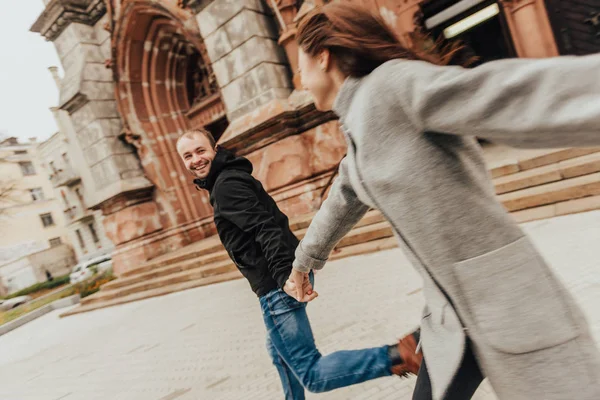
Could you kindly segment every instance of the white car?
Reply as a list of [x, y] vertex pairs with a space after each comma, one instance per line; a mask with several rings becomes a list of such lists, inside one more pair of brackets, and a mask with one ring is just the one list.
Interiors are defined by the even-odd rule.
[[75, 284], [86, 280], [90, 278], [99, 272], [104, 272], [112, 267], [112, 260], [110, 256], [101, 256], [80, 263], [75, 266], [70, 276], [70, 283]]
[[0, 311], [6, 311], [17, 307], [26, 303], [31, 300], [31, 296], [20, 296], [18, 297], [13, 298], [6, 300], [4, 300], [0, 299]]
[[76, 265], [70, 275], [70, 283], [73, 284], [79, 283], [88, 279], [92, 277], [94, 274], [93, 270], [85, 263], [81, 263]]

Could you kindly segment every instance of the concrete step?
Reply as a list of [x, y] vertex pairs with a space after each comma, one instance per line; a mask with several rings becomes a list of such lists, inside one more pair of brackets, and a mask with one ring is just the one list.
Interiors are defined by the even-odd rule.
[[558, 165], [562, 176], [566, 179], [589, 174], [600, 172], [600, 153], [593, 153], [588, 155], [583, 156], [560, 162]]
[[533, 155], [523, 159], [511, 159], [495, 163], [489, 167], [492, 178], [497, 178], [540, 167], [545, 166], [580, 157], [586, 155], [600, 152], [600, 148], [568, 148], [564, 149], [556, 149], [542, 150], [538, 151]]
[[512, 212], [559, 202], [577, 199], [590, 196], [600, 195], [600, 173], [594, 173], [574, 178], [566, 179], [560, 181], [503, 194], [498, 196], [499, 201], [503, 204], [508, 211]]
[[200, 279], [192, 280], [174, 284], [167, 285], [154, 289], [136, 293], [106, 301], [99, 302], [95, 302], [77, 307], [59, 316], [62, 317], [87, 312], [118, 305], [124, 304], [141, 300], [165, 295], [193, 288], [210, 285], [242, 278], [241, 272], [237, 271], [221, 274]]
[[354, 229], [341, 240], [336, 247], [339, 248], [356, 245], [374, 240], [392, 237], [393, 233], [391, 226], [386, 221], [361, 227]]
[[600, 171], [600, 153], [594, 153], [565, 161], [520, 172], [494, 179], [493, 181], [497, 194], [502, 194], [526, 188], [593, 173]]
[[201, 251], [194, 251], [186, 252], [185, 255], [181, 254], [173, 257], [171, 264], [166, 260], [164, 260], [159, 263], [147, 263], [138, 268], [133, 269], [122, 275], [118, 280], [112, 281], [109, 283], [115, 283], [119, 280], [132, 277], [159, 269], [175, 264], [179, 264], [193, 261], [199, 265], [207, 265], [219, 261], [229, 260], [228, 254], [224, 249], [216, 252], [205, 254], [199, 252]]
[[[81, 305], [59, 316], [63, 317], [96, 310], [122, 304], [164, 295], [188, 289], [227, 281], [242, 278], [241, 274], [236, 268], [234, 271], [192, 280], [187, 280], [183, 282], [168, 284], [164, 284], [154, 288], [142, 291], [110, 298], [99, 296], [102, 292], [96, 294], [82, 299]], [[384, 237], [386, 238], [375, 239], [368, 242], [355, 245], [346, 246], [335, 250], [330, 257], [330, 261], [356, 255], [365, 254], [396, 247], [398, 243], [394, 237]]]
[[600, 196], [592, 196], [566, 201], [528, 209], [511, 213], [517, 223], [521, 223], [567, 215], [591, 211], [600, 209]]
[[[353, 229], [356, 229], [362, 227], [371, 225], [385, 221], [385, 219], [380, 212], [375, 210], [370, 210], [372, 211], [367, 212], [363, 218], [355, 225]], [[308, 224], [305, 228], [294, 231], [294, 233], [300, 240], [303, 239], [308, 229]]]
[[[200, 257], [177, 262], [171, 265], [155, 268], [150, 264], [136, 270], [138, 273], [119, 278], [104, 285], [101, 290], [105, 292], [150, 282], [157, 278], [172, 276], [181, 272], [194, 270], [203, 266], [218, 263], [229, 263], [229, 258], [226, 252], [221, 252], [204, 255]], [[338, 248], [378, 239], [391, 236], [391, 230], [381, 214], [375, 211], [370, 211], [357, 225], [357, 227], [344, 239], [338, 244]], [[306, 229], [296, 233], [299, 237], [303, 237]], [[194, 252], [189, 252], [186, 254], [194, 254]]]
[[[119, 279], [110, 283], [119, 285], [118, 281], [126, 277], [130, 277], [158, 269], [173, 264], [193, 260], [199, 264], [208, 264], [215, 261], [229, 259], [227, 252], [224, 249], [217, 236], [205, 239], [197, 244], [190, 245], [176, 251], [159, 257], [148, 262], [137, 268], [132, 269], [123, 274]], [[296, 218], [290, 222], [290, 227], [300, 239], [304, 236], [307, 228], [314, 217], [314, 213], [301, 216]], [[377, 211], [371, 210], [365, 216], [355, 227], [359, 227], [383, 221], [383, 216]]]
[[392, 236], [374, 240], [356, 245], [339, 248], [336, 248], [329, 257], [329, 261], [337, 260], [342, 258], [371, 253], [398, 247], [398, 242], [396, 238]]
[[177, 262], [183, 261], [209, 254], [224, 251], [224, 249], [217, 235], [213, 235], [198, 242], [173, 251], [150, 260], [139, 267], [128, 271], [121, 276], [128, 276], [136, 274], [143, 270], [158, 268]]
[[504, 176], [493, 180], [496, 194], [503, 194], [531, 187], [562, 180], [563, 178], [557, 164], [553, 164], [541, 167]]
[[230, 260], [225, 261], [221, 261], [211, 265], [207, 265], [192, 269], [159, 277], [145, 281], [138, 282], [133, 284], [108, 290], [103, 290], [91, 296], [85, 298], [81, 300], [81, 304], [83, 305], [110, 300], [140, 292], [156, 289], [164, 286], [171, 285], [188, 281], [197, 280], [216, 275], [224, 274], [238, 270]]
[[203, 266], [221, 262], [225, 262], [229, 260], [229, 258], [225, 252], [225, 258], [221, 258], [219, 253], [214, 253], [199, 258], [177, 262], [173, 264], [162, 267], [150, 269], [130, 276], [120, 278], [107, 283], [100, 288], [105, 291], [128, 286], [153, 279], [169, 275], [202, 267]]
[[291, 218], [289, 219], [289, 223], [290, 229], [294, 232], [305, 229], [309, 226], [316, 212], [312, 212], [312, 213], [305, 214]]
[[190, 252], [205, 251], [210, 251], [221, 246], [222, 246], [218, 236], [214, 235], [203, 239], [197, 242], [190, 246], [186, 246], [171, 252], [152, 259], [149, 261], [153, 262], [158, 263], [171, 260], [175, 256], [183, 256]]

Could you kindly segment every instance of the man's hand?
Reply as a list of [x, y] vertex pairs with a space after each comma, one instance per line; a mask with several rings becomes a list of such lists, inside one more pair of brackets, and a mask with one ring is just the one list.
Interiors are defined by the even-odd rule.
[[288, 281], [289, 282], [294, 285], [295, 290], [293, 291], [296, 293], [289, 295], [301, 302], [307, 302], [311, 301], [319, 295], [313, 291], [312, 284], [310, 283], [309, 274], [307, 273], [300, 272], [294, 269], [293, 268]]
[[[312, 288], [306, 290], [306, 294], [305, 294], [300, 298], [296, 297], [298, 296], [297, 287], [295, 283], [289, 279], [288, 279], [283, 289], [290, 297], [292, 297], [301, 302], [309, 302], [313, 300], [318, 297], [318, 293], [312, 290]], [[310, 289], [310, 295], [308, 292]]]

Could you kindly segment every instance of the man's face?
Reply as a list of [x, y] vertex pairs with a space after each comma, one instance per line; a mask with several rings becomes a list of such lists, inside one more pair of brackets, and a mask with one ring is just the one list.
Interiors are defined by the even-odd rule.
[[215, 150], [211, 145], [208, 139], [203, 134], [196, 134], [190, 137], [185, 137], [181, 138], [177, 146], [178, 153], [190, 173], [196, 177], [202, 179], [206, 178], [210, 170], [211, 164], [216, 154]]

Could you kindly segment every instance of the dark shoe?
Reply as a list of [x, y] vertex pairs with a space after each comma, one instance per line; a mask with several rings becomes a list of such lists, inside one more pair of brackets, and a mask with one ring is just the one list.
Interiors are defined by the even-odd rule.
[[398, 344], [389, 346], [388, 350], [388, 354], [392, 362], [391, 370], [392, 374], [404, 377], [410, 374], [417, 375], [422, 362], [423, 356], [420, 350], [417, 353], [417, 348], [420, 338], [420, 330], [416, 330], [416, 331], [399, 340]]

